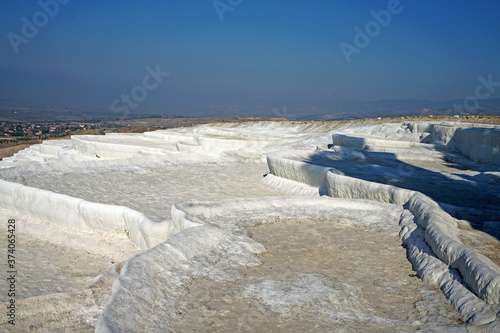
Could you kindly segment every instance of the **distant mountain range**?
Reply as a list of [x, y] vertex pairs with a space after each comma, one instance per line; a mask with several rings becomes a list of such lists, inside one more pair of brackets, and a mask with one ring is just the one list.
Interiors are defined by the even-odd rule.
[[[126, 116], [132, 119], [147, 117], [193, 117], [244, 116], [269, 117], [294, 119], [299, 120], [334, 120], [388, 117], [423, 116], [450, 116], [457, 115], [464, 116], [471, 115], [500, 116], [500, 99], [491, 99], [483, 100], [477, 108], [469, 109], [453, 107], [464, 103], [458, 100], [445, 102], [437, 102], [417, 100], [391, 100], [360, 102], [337, 102], [330, 106], [323, 106], [319, 112], [291, 108], [279, 110], [275, 108], [261, 107], [256, 108], [218, 107], [217, 110], [195, 111], [187, 116], [180, 112], [163, 113], [153, 112], [132, 113]], [[54, 106], [44, 103], [29, 103], [18, 100], [10, 100], [0, 99], [0, 121], [20, 122], [58, 120], [71, 120], [96, 122], [106, 120], [118, 120], [123, 116], [112, 112], [104, 106], [87, 104], [59, 106]]]
[[420, 116], [424, 116], [435, 115], [433, 116], [458, 115], [462, 116], [471, 115], [478, 115], [491, 116], [500, 115], [500, 99], [489, 99], [480, 101], [479, 106], [475, 108], [471, 108], [459, 107], [463, 104], [463, 100], [456, 100], [441, 102], [437, 102], [421, 100], [390, 100], [359, 102], [338, 102], [331, 106], [331, 111], [312, 114], [302, 116], [298, 113], [297, 119], [315, 119], [326, 120], [360, 118], [387, 117]]
[[[444, 115], [500, 115], [500, 98], [468, 101], [470, 105], [477, 101], [476, 108], [463, 108], [464, 99], [439, 102], [413, 99], [369, 101], [342, 101], [338, 100], [318, 101], [290, 98], [287, 106], [272, 105], [273, 101], [264, 101], [258, 98], [247, 102], [239, 101], [243, 105], [231, 104], [223, 98], [218, 105], [207, 105], [203, 104], [190, 106], [190, 100], [196, 99], [191, 93], [172, 92], [179, 102], [167, 106], [160, 100], [150, 104], [146, 100], [136, 109], [131, 110], [127, 117], [134, 118], [149, 116], [169, 116], [194, 117], [217, 116], [250, 116], [313, 120], [334, 120], [385, 117]], [[52, 77], [38, 76], [0, 68], [0, 121], [20, 121], [84, 119], [94, 121], [119, 119], [125, 115], [111, 111], [111, 101], [121, 94], [112, 90], [115, 88], [97, 86], [71, 77]]]

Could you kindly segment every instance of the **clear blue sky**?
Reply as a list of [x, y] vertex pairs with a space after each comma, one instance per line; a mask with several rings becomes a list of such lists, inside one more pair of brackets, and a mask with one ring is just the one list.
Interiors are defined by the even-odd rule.
[[[375, 20], [371, 13], [386, 10], [393, 1], [311, 0], [266, 1], [262, 0], [220, 0], [229, 10], [218, 14], [212, 0], [157, 0], [130, 1], [64, 0], [53, 17], [39, 13], [43, 10], [38, 1], [18, 0], [2, 0], [0, 9], [0, 100], [23, 99], [48, 103], [69, 102], [108, 106], [123, 94], [129, 94], [135, 86], [143, 87], [143, 79], [148, 73], [146, 65], [171, 74], [140, 98], [134, 111], [161, 111], [180, 114], [218, 110], [226, 113], [286, 107], [307, 112], [326, 108], [337, 100], [421, 99], [439, 101], [461, 99], [474, 94], [479, 74], [486, 78], [490, 73], [494, 81], [500, 81], [500, 1], [428, 0], [401, 0], [389, 23], [377, 30], [373, 24], [369, 43], [350, 55], [351, 63], [347, 62], [340, 45], [346, 43], [355, 47], [355, 26], [364, 31], [368, 22]], [[37, 19], [40, 26], [37, 33], [18, 44], [16, 53], [8, 34], [13, 33], [23, 38], [23, 16], [32, 24]], [[500, 86], [489, 97], [500, 97]], [[42, 0], [44, 4], [57, 0]]]

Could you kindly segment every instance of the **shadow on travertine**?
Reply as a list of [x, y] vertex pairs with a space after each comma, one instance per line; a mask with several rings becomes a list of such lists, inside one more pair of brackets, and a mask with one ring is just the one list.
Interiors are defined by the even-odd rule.
[[[336, 152], [326, 152], [322, 151], [309, 154], [303, 161], [307, 163], [333, 168], [341, 172], [347, 176], [373, 182], [395, 186], [401, 188], [420, 192], [430, 197], [439, 203], [443, 209], [456, 218], [467, 220], [476, 228], [490, 234], [500, 240], [500, 214], [498, 210], [500, 206], [500, 179], [492, 174], [485, 181], [481, 181], [480, 176], [461, 175], [459, 169], [452, 179], [445, 174], [404, 162], [396, 157], [394, 153], [359, 151], [356, 160], [337, 158]], [[492, 222], [498, 222], [498, 228], [492, 227]]]

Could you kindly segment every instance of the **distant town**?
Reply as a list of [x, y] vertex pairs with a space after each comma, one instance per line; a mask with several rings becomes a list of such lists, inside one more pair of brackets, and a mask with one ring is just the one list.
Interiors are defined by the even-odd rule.
[[100, 129], [100, 124], [94, 124], [71, 122], [51, 121], [53, 122], [39, 122], [25, 123], [3, 122], [0, 123], [0, 138], [19, 137], [32, 137], [36, 136], [40, 138], [59, 137], [70, 135], [71, 133], [91, 129]]

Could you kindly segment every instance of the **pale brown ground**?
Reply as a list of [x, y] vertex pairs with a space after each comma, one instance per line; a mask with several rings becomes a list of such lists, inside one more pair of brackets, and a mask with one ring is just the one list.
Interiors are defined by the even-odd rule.
[[15, 145], [2, 148], [0, 148], [0, 159], [2, 159], [6, 157], [9, 157], [15, 154], [19, 151], [29, 147], [30, 146], [34, 144], [40, 143], [42, 143], [37, 141], [32, 143]]

